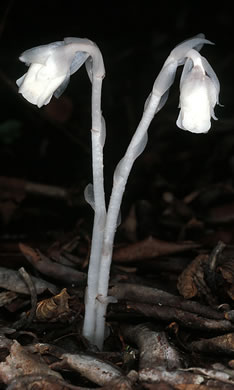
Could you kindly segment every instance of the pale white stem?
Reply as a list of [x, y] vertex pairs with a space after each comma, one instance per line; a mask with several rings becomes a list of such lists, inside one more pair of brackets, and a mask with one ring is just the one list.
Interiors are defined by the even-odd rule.
[[105, 316], [108, 303], [108, 288], [111, 262], [112, 258], [113, 244], [117, 223], [121, 203], [127, 181], [129, 175], [134, 162], [136, 158], [139, 154], [136, 155], [136, 149], [142, 142], [146, 136], [148, 128], [154, 116], [160, 101], [160, 95], [152, 93], [146, 107], [141, 120], [124, 156], [117, 169], [118, 171], [114, 178], [113, 187], [107, 214], [104, 235], [104, 239], [100, 266], [98, 288], [98, 294], [101, 298], [100, 302], [97, 299], [97, 314], [95, 338], [94, 342], [101, 350], [102, 348], [104, 339], [105, 321]]
[[88, 276], [85, 301], [85, 312], [83, 328], [83, 335], [92, 343], [94, 343], [94, 337], [96, 322], [96, 303], [99, 269], [103, 243], [104, 227], [106, 218], [106, 214], [104, 190], [103, 165], [103, 133], [101, 107], [101, 99], [102, 77], [97, 77], [93, 73], [92, 82], [92, 151], [93, 185], [94, 197], [94, 221], [92, 237], [91, 250], [89, 263]]

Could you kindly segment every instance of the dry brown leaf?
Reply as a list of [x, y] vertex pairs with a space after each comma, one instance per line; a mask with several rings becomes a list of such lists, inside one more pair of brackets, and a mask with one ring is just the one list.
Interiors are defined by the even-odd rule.
[[234, 259], [227, 259], [229, 260], [223, 261], [223, 264], [218, 267], [217, 270], [221, 272], [222, 276], [229, 285], [226, 291], [232, 300], [234, 300]]
[[60, 292], [60, 293], [53, 297], [44, 300], [38, 303], [36, 311], [36, 319], [39, 321], [46, 321], [53, 322], [62, 321], [66, 320], [71, 312], [70, 308], [69, 307], [69, 299], [70, 297], [65, 288]]
[[0, 307], [10, 304], [11, 302], [17, 298], [17, 294], [15, 292], [9, 291], [5, 291], [0, 293]]
[[180, 294], [186, 299], [190, 299], [198, 295], [198, 285], [197, 280], [198, 276], [204, 280], [203, 278], [204, 276], [202, 266], [208, 261], [209, 257], [210, 256], [206, 255], [202, 254], [202, 255], [197, 256], [187, 267], [181, 274], [178, 279], [177, 287]]

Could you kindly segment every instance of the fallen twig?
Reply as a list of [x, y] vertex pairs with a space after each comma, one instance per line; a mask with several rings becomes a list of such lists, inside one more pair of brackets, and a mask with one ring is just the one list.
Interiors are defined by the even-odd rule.
[[132, 301], [140, 303], [145, 303], [154, 305], [171, 307], [174, 310], [179, 309], [193, 313], [198, 314], [206, 318], [214, 319], [219, 320], [225, 319], [225, 314], [214, 309], [208, 306], [206, 306], [194, 301], [189, 301], [179, 296], [176, 296], [165, 291], [150, 287], [136, 284], [124, 283], [119, 283], [109, 289], [109, 295], [113, 296], [119, 300], [123, 300]]
[[32, 279], [30, 276], [22, 266], [19, 270], [20, 275], [22, 276], [29, 290], [31, 298], [31, 309], [28, 315], [26, 315], [26, 314], [13, 324], [13, 327], [18, 330], [20, 328], [26, 325], [28, 326], [32, 321], [34, 317], [36, 312], [37, 302], [37, 294], [35, 286], [33, 283]]
[[116, 249], [113, 255], [113, 261], [118, 262], [134, 262], [146, 259], [151, 259], [159, 256], [168, 255], [174, 253], [183, 252], [189, 250], [198, 248], [200, 245], [196, 243], [192, 242], [173, 243], [160, 240], [150, 236], [143, 240], [129, 245], [127, 246]]
[[125, 302], [111, 304], [111, 309], [109, 313], [109, 317], [118, 314], [131, 313], [131, 318], [133, 318], [135, 313], [139, 318], [139, 315], [149, 318], [154, 318], [158, 320], [169, 322], [175, 321], [182, 326], [187, 328], [205, 331], [210, 332], [210, 331], [223, 332], [227, 331], [230, 332], [234, 331], [234, 324], [227, 320], [218, 320], [201, 317], [200, 315], [192, 313], [179, 309], [167, 306], [164, 306], [127, 301]]
[[[18, 271], [13, 270], [2, 267], [0, 267], [0, 287], [18, 293], [29, 295], [31, 293], [30, 292], [25, 282], [19, 274]], [[48, 290], [54, 294], [56, 294], [57, 290], [57, 287], [51, 283], [47, 282], [40, 278], [32, 277], [32, 280], [34, 284], [36, 291], [38, 295], [41, 294], [46, 290]]]
[[[110, 383], [115, 379], [120, 379], [125, 377], [123, 373], [117, 367], [98, 358], [94, 356], [82, 353], [76, 354], [65, 353], [61, 355], [61, 361], [52, 364], [51, 367], [54, 369], [72, 369], [80, 373], [80, 374], [96, 384], [103, 386]], [[129, 381], [127, 377], [126, 376], [126, 381]]]
[[52, 277], [55, 279], [63, 281], [65, 283], [70, 283], [85, 284], [86, 280], [86, 274], [77, 270], [58, 263], [52, 261], [46, 256], [41, 253], [41, 252], [21, 243], [20, 242], [19, 247], [21, 251], [25, 256], [28, 261], [39, 271], [43, 274]]

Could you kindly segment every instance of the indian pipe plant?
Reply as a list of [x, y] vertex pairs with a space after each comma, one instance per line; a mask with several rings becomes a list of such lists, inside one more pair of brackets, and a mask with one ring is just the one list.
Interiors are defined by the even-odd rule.
[[218, 78], [208, 61], [198, 53], [204, 44], [212, 44], [202, 33], [181, 43], [172, 50], [165, 62], [155, 81], [151, 92], [146, 100], [141, 120], [128, 146], [125, 154], [116, 167], [113, 178], [113, 185], [109, 204], [106, 211], [103, 172], [103, 149], [105, 141], [105, 123], [101, 109], [101, 102], [102, 82], [105, 75], [105, 70], [102, 55], [96, 44], [88, 39], [72, 38], [66, 38], [62, 41], [36, 47], [23, 52], [19, 59], [29, 66], [27, 73], [17, 80], [19, 91], [28, 101], [40, 107], [49, 103], [53, 95], [58, 98], [62, 94], [68, 83], [71, 75], [76, 72], [84, 63], [92, 86], [92, 97], [91, 102], [92, 124], [91, 134], [92, 142], [92, 158], [93, 184], [88, 184], [85, 190], [85, 197], [87, 201], [94, 209], [94, 218], [87, 284], [85, 296], [85, 313], [83, 325], [83, 335], [90, 343], [94, 344], [101, 350], [103, 346], [105, 330], [105, 317], [108, 304], [116, 301], [115, 297], [108, 296], [108, 287], [114, 240], [122, 199], [129, 174], [136, 158], [142, 153], [147, 143], [147, 134], [149, 126], [156, 113], [163, 107], [167, 100], [170, 88], [174, 81], [178, 65], [184, 65], [180, 82], [180, 100], [179, 104], [180, 112], [176, 123], [179, 128], [195, 133], [207, 133], [211, 126], [211, 118], [216, 119], [214, 112], [215, 106], [218, 102], [220, 88]]

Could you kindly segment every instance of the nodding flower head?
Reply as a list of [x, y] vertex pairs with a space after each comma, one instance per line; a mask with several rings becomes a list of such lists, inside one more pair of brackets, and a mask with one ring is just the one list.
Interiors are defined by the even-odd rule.
[[72, 44], [72, 38], [67, 42], [66, 40], [40, 46], [27, 50], [20, 55], [20, 60], [29, 66], [28, 72], [16, 81], [16, 82], [19, 87], [19, 92], [31, 103], [40, 107], [49, 103], [53, 95], [59, 97], [67, 86], [71, 75], [77, 71], [89, 57], [89, 52], [79, 50], [76, 45]]
[[208, 132], [211, 126], [211, 118], [216, 119], [214, 112], [215, 105], [218, 104], [220, 86], [217, 76], [205, 58], [200, 55], [197, 51], [192, 49], [186, 55], [187, 59], [182, 73], [180, 85], [180, 112], [177, 121], [177, 126], [182, 129], [195, 133], [204, 133]]
[[186, 40], [181, 43], [174, 48], [169, 55], [164, 64], [158, 76], [155, 81], [153, 88], [153, 93], [161, 97], [161, 101], [157, 110], [158, 112], [163, 106], [166, 103], [169, 92], [169, 89], [173, 83], [175, 78], [176, 71], [178, 66], [182, 65], [186, 62], [187, 56], [188, 51], [194, 51], [198, 52], [202, 48], [204, 44], [214, 44], [205, 38], [204, 34], [199, 34], [194, 37]]

